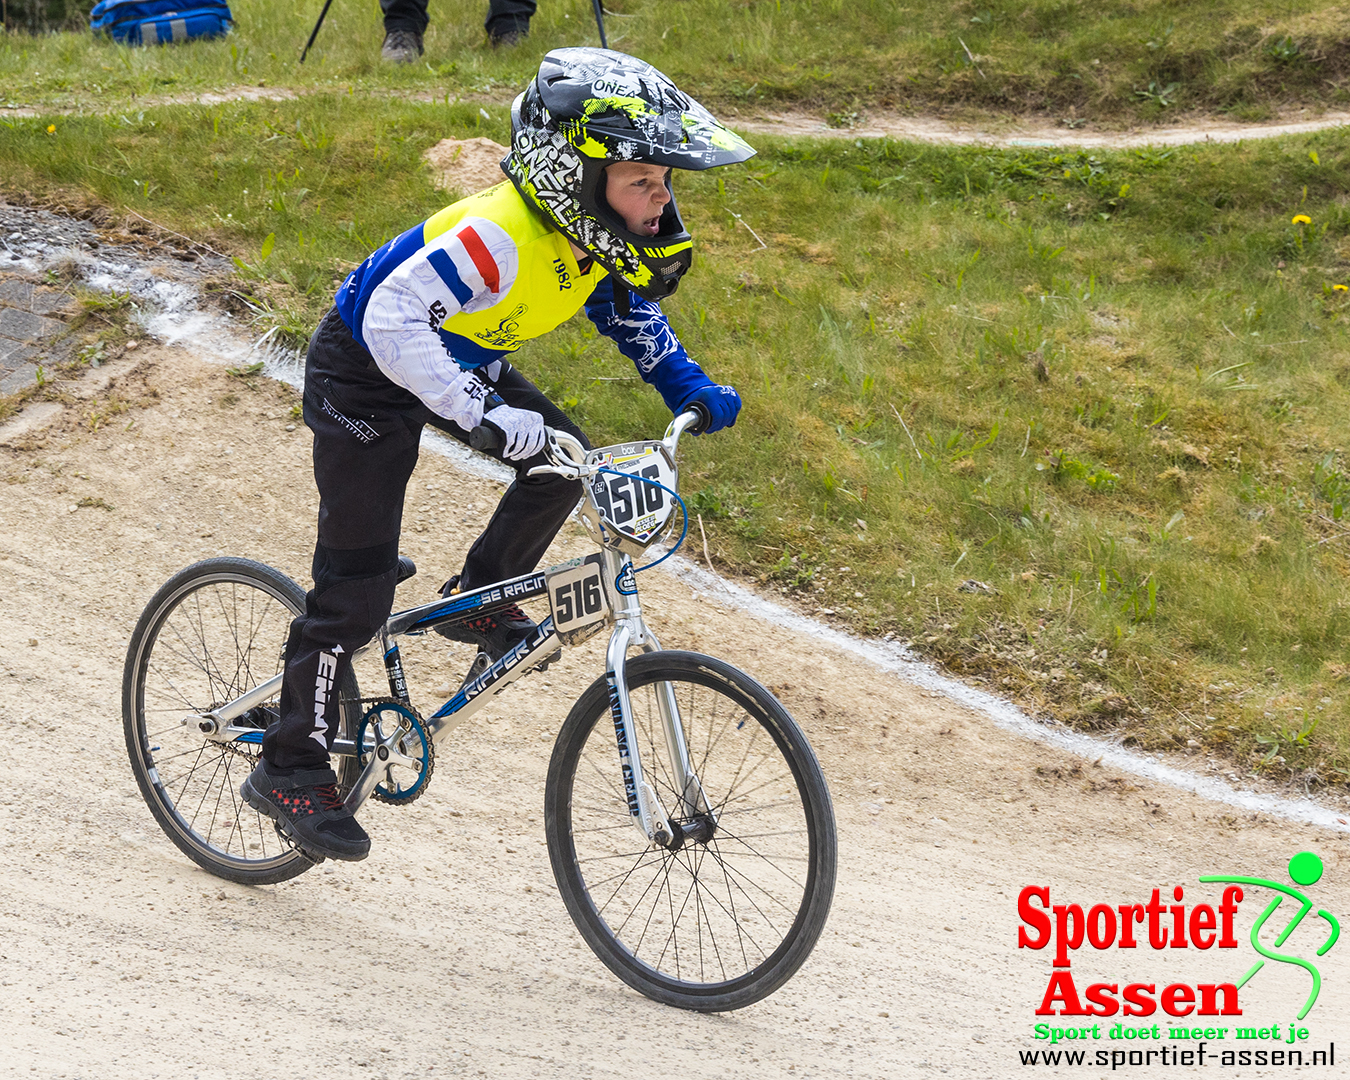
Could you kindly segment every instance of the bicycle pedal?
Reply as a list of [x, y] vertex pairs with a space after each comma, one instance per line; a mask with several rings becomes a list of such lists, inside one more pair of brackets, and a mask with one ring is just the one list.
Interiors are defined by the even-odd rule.
[[326, 861], [326, 856], [301, 846], [287, 830], [283, 828], [282, 824], [274, 819], [272, 823], [279, 839], [312, 865], [317, 865]]

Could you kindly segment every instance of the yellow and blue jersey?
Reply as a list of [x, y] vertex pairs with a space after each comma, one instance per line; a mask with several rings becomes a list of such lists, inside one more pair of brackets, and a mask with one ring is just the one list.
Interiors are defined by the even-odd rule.
[[629, 313], [620, 316], [614, 305], [613, 281], [597, 262], [581, 273], [569, 242], [529, 206], [508, 181], [457, 202], [379, 248], [348, 276], [337, 293], [336, 306], [345, 323], [387, 377], [412, 392], [435, 412], [470, 429], [482, 416], [470, 373], [481, 367], [494, 376], [494, 364], [508, 357], [524, 343], [557, 327], [585, 306], [588, 316], [635, 364], [644, 380], [655, 385], [674, 412], [696, 388], [712, 383], [685, 351], [657, 303], [629, 293]]

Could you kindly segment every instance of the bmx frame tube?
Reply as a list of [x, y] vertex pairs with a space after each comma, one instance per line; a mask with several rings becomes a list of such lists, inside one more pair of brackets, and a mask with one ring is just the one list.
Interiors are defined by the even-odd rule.
[[250, 690], [238, 698], [214, 710], [210, 715], [225, 725], [257, 706], [280, 694], [284, 673], [279, 673]]

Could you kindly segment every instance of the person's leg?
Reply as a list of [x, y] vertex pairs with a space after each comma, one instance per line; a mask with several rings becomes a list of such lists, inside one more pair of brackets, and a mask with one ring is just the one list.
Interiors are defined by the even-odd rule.
[[384, 16], [385, 36], [381, 50], [381, 59], [394, 63], [413, 63], [423, 54], [423, 38], [428, 22], [427, 8], [428, 0], [380, 0]]
[[[542, 452], [526, 460], [505, 462], [516, 470], [516, 478], [504, 494], [490, 522], [469, 551], [458, 583], [461, 591], [532, 571], [583, 494], [583, 484], [553, 475], [528, 476], [529, 469], [549, 462]], [[539, 412], [548, 426], [567, 431], [589, 449], [591, 445], [582, 431], [528, 379], [506, 363], [493, 385], [507, 406]], [[435, 425], [465, 443], [467, 434], [449, 421]], [[496, 450], [490, 455], [503, 460]]]
[[240, 789], [248, 804], [276, 819], [301, 847], [338, 858], [364, 859], [370, 839], [340, 804], [328, 755], [338, 727], [338, 691], [348, 671], [352, 653], [371, 639], [391, 611], [397, 572], [398, 543], [405, 486], [416, 462], [422, 422], [395, 387], [370, 366], [369, 354], [355, 341], [334, 309], [315, 331], [307, 357], [303, 412], [314, 437], [314, 473], [320, 496], [317, 540], [313, 565], [314, 588], [307, 595], [305, 612], [293, 621], [287, 643], [279, 716], [263, 736], [261, 764]]
[[314, 587], [306, 596], [306, 611], [293, 621], [288, 639], [279, 720], [270, 726], [263, 739], [263, 756], [273, 775], [285, 775], [292, 770], [323, 768], [329, 764], [329, 750], [338, 728], [338, 690], [350, 667], [352, 653], [370, 640], [392, 610], [399, 544], [397, 540], [354, 550], [333, 549], [317, 542], [313, 560]]
[[495, 45], [505, 45], [512, 44], [528, 36], [530, 21], [536, 10], [536, 0], [489, 0], [488, 8], [484, 26], [491, 42]]
[[429, 21], [428, 10], [428, 0], [380, 0], [386, 33], [395, 30], [410, 30], [420, 35], [424, 34]]
[[[392, 608], [404, 493], [417, 459], [421, 423], [412, 407], [416, 399], [395, 389], [383, 375], [369, 367], [369, 353], [355, 341], [334, 308], [326, 316], [312, 338], [307, 357], [303, 408], [305, 423], [312, 429], [314, 474], [320, 497], [317, 541], [313, 565], [314, 588], [308, 593], [305, 613], [294, 620], [288, 642], [279, 721], [268, 730], [263, 743], [263, 758], [277, 770], [326, 765], [337, 719], [337, 690], [350, 664], [350, 654], [371, 639]], [[318, 693], [325, 684], [335, 688], [331, 693]]]

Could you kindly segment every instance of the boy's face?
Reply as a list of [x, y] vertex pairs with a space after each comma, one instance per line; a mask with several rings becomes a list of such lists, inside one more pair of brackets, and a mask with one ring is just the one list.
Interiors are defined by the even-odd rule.
[[615, 162], [605, 168], [605, 195], [610, 205], [624, 220], [629, 230], [639, 235], [652, 236], [657, 235], [662, 210], [671, 199], [665, 183], [670, 168], [639, 162]]

